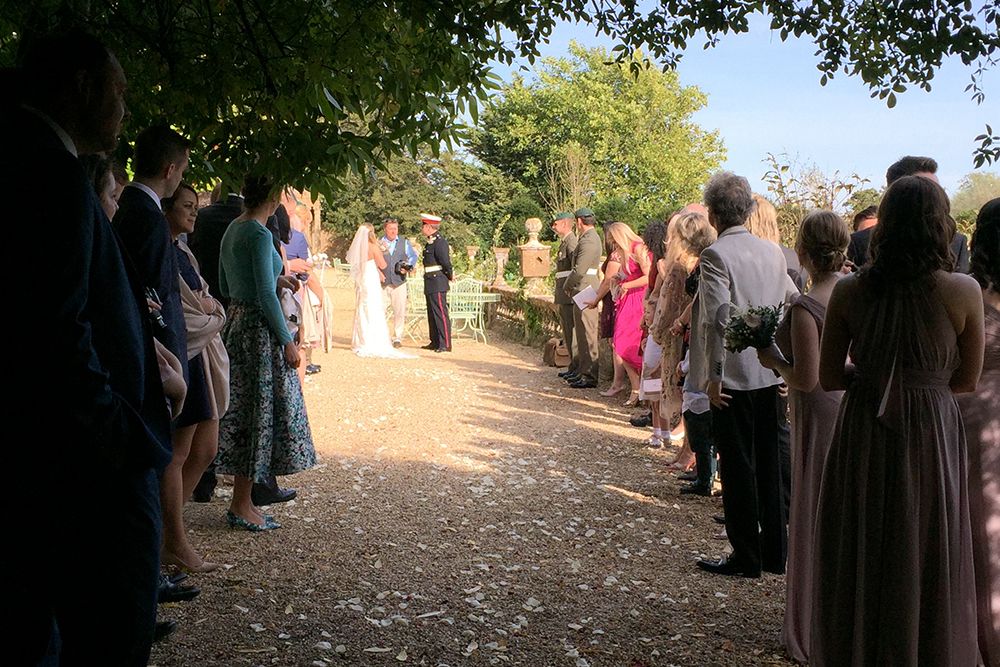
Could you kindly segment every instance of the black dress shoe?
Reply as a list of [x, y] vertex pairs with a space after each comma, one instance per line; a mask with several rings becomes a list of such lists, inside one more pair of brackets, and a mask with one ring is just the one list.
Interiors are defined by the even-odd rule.
[[308, 375], [319, 373], [321, 370], [321, 366], [316, 364], [308, 364], [305, 368], [305, 374]]
[[402, 344], [400, 340], [395, 340], [392, 342], [392, 346], [397, 349], [402, 347]]
[[712, 493], [711, 487], [694, 483], [682, 486], [679, 491], [680, 495], [695, 495], [711, 497]]
[[712, 519], [716, 523], [721, 525], [725, 525], [725, 519], [724, 515], [713, 515]]
[[558, 373], [558, 377], [563, 378], [565, 378], [571, 375], [575, 375], [576, 373], [575, 371], [567, 369]]
[[582, 379], [580, 375], [575, 373], [572, 373], [562, 377], [567, 383], [571, 384], [578, 381]]
[[698, 475], [696, 470], [691, 470], [679, 474], [677, 478], [681, 481], [685, 481], [692, 482], [697, 481]]
[[157, 621], [154, 628], [153, 639], [154, 643], [162, 641], [175, 632], [178, 627], [177, 621], [167, 620], [165, 621]]
[[785, 575], [785, 569], [784, 565], [765, 565], [761, 567], [763, 571], [766, 572], [777, 575]]
[[652, 413], [648, 411], [638, 415], [633, 415], [629, 420], [631, 425], [642, 428], [652, 426]]
[[276, 483], [272, 486], [260, 483], [254, 483], [252, 487], [251, 498], [253, 504], [259, 507], [290, 501], [298, 495], [295, 489], [286, 489], [278, 487]]
[[582, 378], [570, 384], [570, 387], [577, 389], [582, 389], [597, 388], [597, 381], [590, 379]]
[[738, 576], [748, 578], [759, 578], [761, 574], [760, 568], [751, 569], [747, 566], [737, 561], [724, 558], [717, 561], [704, 559], [697, 561], [697, 567], [707, 572], [727, 576]]
[[161, 581], [158, 591], [158, 604], [175, 602], [190, 601], [199, 595], [201, 591], [198, 587], [181, 585], [172, 583], [164, 577]]
[[202, 475], [192, 493], [192, 499], [194, 502], [205, 503], [211, 502], [217, 482], [216, 476], [213, 470], [208, 470]]
[[428, 344], [421, 346], [420, 349], [431, 350], [433, 350], [437, 348], [436, 344], [432, 343], [428, 343]]

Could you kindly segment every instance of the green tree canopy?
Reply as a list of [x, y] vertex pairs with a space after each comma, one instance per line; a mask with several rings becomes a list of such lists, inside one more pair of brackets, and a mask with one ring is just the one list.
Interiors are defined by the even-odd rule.
[[629, 212], [635, 224], [699, 198], [700, 187], [725, 155], [718, 133], [704, 131], [691, 120], [692, 114], [705, 105], [706, 98], [696, 87], [681, 87], [676, 72], [628, 65], [642, 63], [642, 54], [634, 53], [631, 61], [620, 65], [609, 61], [610, 55], [603, 49], [587, 49], [571, 42], [569, 58], [544, 58], [535, 82], [516, 77], [483, 113], [480, 129], [475, 133], [470, 149], [478, 158], [520, 181], [544, 198], [549, 189], [549, 165], [563, 160], [566, 146], [582, 146], [590, 162], [594, 209], [615, 202], [616, 210]]
[[[115, 50], [129, 75], [131, 116], [126, 139], [153, 122], [166, 120], [196, 140], [194, 174], [197, 180], [237, 179], [254, 167], [294, 186], [330, 193], [347, 173], [383, 168], [391, 156], [460, 143], [468, 133], [461, 120], [467, 114], [476, 122], [478, 105], [497, 84], [489, 70], [490, 61], [510, 63], [519, 56], [533, 61], [558, 20], [581, 21], [620, 43], [615, 57], [641, 75], [642, 64], [632, 58], [633, 50], [643, 47], [656, 62], [672, 67], [690, 42], [704, 40], [710, 45], [730, 32], [747, 32], [752, 14], [767, 13], [782, 40], [793, 34], [815, 42], [821, 84], [836, 74], [857, 76], [891, 107], [908, 85], [928, 86], [945, 57], [957, 57], [971, 69], [970, 96], [982, 103], [979, 80], [999, 47], [1000, 0], [949, 2], [935, 0], [791, 2], [787, 0], [660, 0], [656, 2], [576, 0], [177, 0], [95, 2], [91, 0], [0, 0], [0, 65], [12, 65], [23, 42], [58, 25], [79, 24], [98, 35]], [[1000, 159], [1000, 138], [987, 128], [977, 159]]]
[[978, 213], [979, 209], [987, 202], [996, 197], [1000, 197], [1000, 173], [992, 172], [983, 172], [979, 173], [973, 172], [963, 177], [956, 192], [951, 201], [952, 214], [956, 215], [970, 211]]
[[514, 245], [525, 235], [524, 224], [525, 218], [544, 216], [542, 209], [523, 186], [490, 167], [477, 165], [446, 152], [436, 157], [422, 150], [416, 159], [405, 156], [392, 158], [384, 171], [376, 175], [351, 175], [344, 181], [343, 188], [329, 197], [323, 215], [324, 226], [336, 239], [350, 239], [359, 224], [366, 222], [379, 226], [386, 217], [395, 217], [400, 223], [401, 234], [412, 237], [419, 236], [421, 226], [419, 214], [425, 212], [443, 216], [442, 232], [456, 250], [467, 245]]

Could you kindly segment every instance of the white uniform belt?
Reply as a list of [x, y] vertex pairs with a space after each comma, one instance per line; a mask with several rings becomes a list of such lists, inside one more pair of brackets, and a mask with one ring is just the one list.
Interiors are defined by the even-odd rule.
[[564, 278], [570, 275], [572, 272], [571, 270], [568, 270], [564, 271], [557, 271], [554, 276], [558, 279]]
[[435, 265], [431, 266], [425, 266], [424, 271], [424, 273], [430, 273], [443, 270], [441, 269], [443, 268], [439, 265]]

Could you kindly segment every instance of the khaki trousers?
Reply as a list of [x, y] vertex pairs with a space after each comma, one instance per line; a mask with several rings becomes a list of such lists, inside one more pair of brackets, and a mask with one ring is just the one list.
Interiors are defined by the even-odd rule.
[[393, 316], [392, 341], [401, 341], [404, 332], [405, 324], [407, 292], [407, 284], [405, 282], [396, 286], [384, 286], [383, 292], [387, 305], [391, 308]]
[[567, 350], [570, 356], [570, 362], [567, 371], [575, 372], [578, 370], [579, 362], [578, 355], [573, 353], [578, 350], [574, 340], [574, 311], [579, 310], [574, 304], [560, 304], [559, 309], [563, 339]]
[[587, 309], [581, 310], [574, 305], [574, 329], [578, 362], [577, 371], [581, 376], [596, 382], [599, 377], [599, 344], [598, 340], [599, 326], [599, 314], [597, 309]]

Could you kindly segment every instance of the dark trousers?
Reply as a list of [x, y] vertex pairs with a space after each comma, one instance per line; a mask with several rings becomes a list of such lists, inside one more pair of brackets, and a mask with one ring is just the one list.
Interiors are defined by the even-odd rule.
[[560, 304], [559, 307], [560, 320], [564, 343], [570, 356], [570, 363], [566, 370], [572, 372], [577, 372], [579, 365], [578, 355], [574, 354], [574, 350], [578, 351], [578, 347], [574, 345], [574, 311], [579, 309], [573, 304]]
[[450, 350], [452, 345], [451, 336], [451, 324], [448, 310], [447, 293], [442, 292], [425, 293], [428, 317], [428, 324], [431, 344], [437, 349], [445, 349]]
[[710, 487], [715, 473], [715, 461], [716, 457], [711, 410], [700, 414], [689, 411], [683, 411], [685, 430], [685, 436], [696, 458], [697, 479], [696, 483], [703, 487]]
[[574, 330], [576, 343], [577, 363], [577, 373], [583, 377], [596, 381], [599, 376], [599, 349], [598, 345], [599, 319], [599, 312], [595, 309], [587, 309], [581, 310], [574, 305]]
[[787, 550], [787, 514], [783, 487], [789, 473], [784, 469], [778, 440], [779, 404], [776, 386], [747, 391], [726, 390], [732, 397], [727, 408], [712, 408], [713, 430], [718, 451], [727, 534], [733, 549], [732, 558], [754, 569], [761, 567], [769, 571], [783, 572]]
[[[5, 603], [8, 607], [4, 631], [11, 633], [4, 643], [6, 664], [23, 665], [39, 664], [140, 666], [148, 663], [156, 615], [161, 531], [159, 485], [153, 470], [118, 473], [101, 471], [91, 475], [78, 471], [72, 476], [56, 475], [45, 491], [32, 498], [19, 523], [23, 528], [20, 544], [3, 557], [4, 571], [9, 573]], [[81, 514], [80, 501], [87, 500]]]

